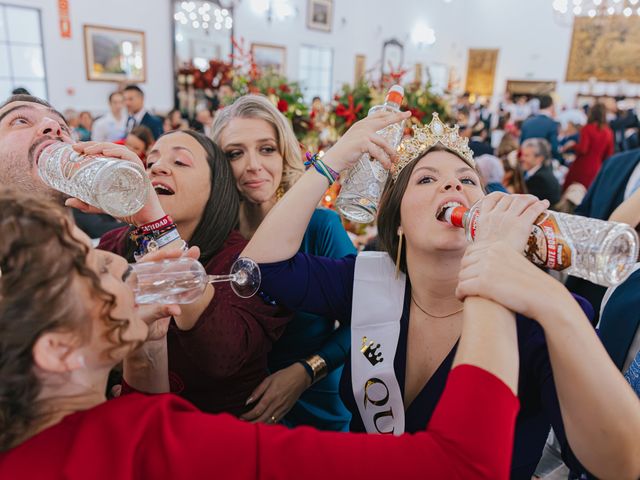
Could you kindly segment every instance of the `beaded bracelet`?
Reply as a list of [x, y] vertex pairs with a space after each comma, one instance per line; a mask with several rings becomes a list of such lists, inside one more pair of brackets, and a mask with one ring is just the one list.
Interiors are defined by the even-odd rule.
[[329, 182], [330, 186], [337, 181], [339, 177], [339, 173], [332, 169], [327, 165], [320, 159], [318, 154], [311, 154], [310, 152], [306, 152], [306, 156], [307, 160], [304, 164], [308, 169], [311, 165], [315, 168], [317, 172], [324, 176]]

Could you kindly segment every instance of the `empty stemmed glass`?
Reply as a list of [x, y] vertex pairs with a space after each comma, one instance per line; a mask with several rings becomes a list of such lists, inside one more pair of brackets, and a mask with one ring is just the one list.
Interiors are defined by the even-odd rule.
[[248, 298], [254, 295], [260, 287], [261, 275], [258, 265], [251, 259], [244, 257], [238, 258], [234, 263], [228, 275], [209, 275], [197, 260], [187, 257], [152, 262], [143, 262], [130, 265], [130, 271], [126, 281], [134, 291], [136, 302], [140, 304], [185, 304], [192, 303], [200, 297], [209, 283], [230, 282], [231, 287], [236, 295], [242, 298]]

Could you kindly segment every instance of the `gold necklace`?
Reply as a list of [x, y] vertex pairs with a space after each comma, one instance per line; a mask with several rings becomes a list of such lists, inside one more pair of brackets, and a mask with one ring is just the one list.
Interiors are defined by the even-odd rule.
[[464, 308], [464, 306], [457, 310], [451, 313], [441, 316], [435, 315], [428, 312], [420, 306], [412, 295], [411, 298], [416, 307], [425, 314], [433, 318], [435, 318], [440, 319], [449, 317], [461, 312]]

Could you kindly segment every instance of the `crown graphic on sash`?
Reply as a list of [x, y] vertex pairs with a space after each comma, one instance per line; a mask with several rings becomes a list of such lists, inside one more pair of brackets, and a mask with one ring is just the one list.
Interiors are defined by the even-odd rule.
[[378, 342], [377, 346], [374, 341], [370, 341], [367, 345], [367, 338], [365, 335], [362, 339], [362, 346], [361, 351], [365, 357], [371, 364], [373, 367], [379, 363], [383, 363], [384, 359], [380, 350], [381, 346]]

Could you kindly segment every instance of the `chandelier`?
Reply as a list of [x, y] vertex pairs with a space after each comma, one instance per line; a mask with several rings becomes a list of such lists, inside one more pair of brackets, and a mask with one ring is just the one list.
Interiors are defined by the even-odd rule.
[[218, 30], [224, 29], [228, 30], [232, 28], [233, 22], [230, 11], [226, 8], [221, 8], [217, 5], [206, 1], [182, 1], [174, 15], [174, 20], [178, 23], [184, 26], [188, 25], [195, 29], [209, 30], [211, 28]]
[[553, 0], [552, 6], [554, 11], [559, 15], [563, 17], [571, 16], [580, 17], [590, 17], [590, 18], [620, 15], [627, 17], [636, 16], [640, 16], [640, 0]]

